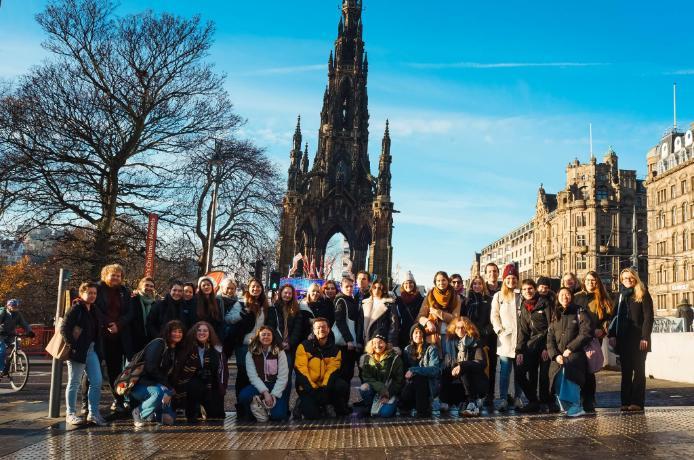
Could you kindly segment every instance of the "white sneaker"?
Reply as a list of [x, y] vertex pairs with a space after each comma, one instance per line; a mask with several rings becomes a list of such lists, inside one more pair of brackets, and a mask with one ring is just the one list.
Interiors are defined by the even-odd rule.
[[466, 417], [472, 417], [479, 416], [479, 409], [476, 403], [474, 402], [469, 402], [467, 405], [466, 409], [462, 412], [462, 415]]
[[70, 425], [76, 426], [81, 425], [85, 423], [85, 421], [82, 417], [78, 416], [75, 414], [67, 414], [66, 417], [66, 423]]

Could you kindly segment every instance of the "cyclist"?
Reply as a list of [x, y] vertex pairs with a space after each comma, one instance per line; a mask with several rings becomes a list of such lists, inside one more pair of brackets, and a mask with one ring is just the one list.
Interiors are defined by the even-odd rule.
[[16, 333], [16, 328], [18, 325], [22, 327], [28, 337], [34, 337], [34, 334], [30, 326], [19, 310], [19, 301], [16, 299], [9, 299], [6, 304], [6, 308], [0, 310], [0, 378], [8, 375], [8, 366], [5, 359], [12, 354], [7, 352], [8, 347], [12, 347]]

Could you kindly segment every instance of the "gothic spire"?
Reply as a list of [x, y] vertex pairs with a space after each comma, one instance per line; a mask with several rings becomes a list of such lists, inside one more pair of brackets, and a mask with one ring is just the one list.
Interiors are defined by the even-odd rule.
[[389, 122], [387, 119], [384, 134], [382, 141], [382, 149], [379, 161], [379, 174], [377, 184], [377, 196], [389, 196], [391, 187], [391, 176], [390, 167], [392, 160], [390, 153], [391, 141], [389, 133]]
[[309, 161], [308, 156], [308, 143], [305, 144], [305, 149], [303, 155], [301, 159], [301, 170], [304, 174], [308, 172], [308, 165]]
[[302, 137], [300, 123], [301, 118], [298, 114], [297, 121], [295, 132], [293, 138], [293, 142], [294, 150], [298, 152], [302, 151], [301, 150]]

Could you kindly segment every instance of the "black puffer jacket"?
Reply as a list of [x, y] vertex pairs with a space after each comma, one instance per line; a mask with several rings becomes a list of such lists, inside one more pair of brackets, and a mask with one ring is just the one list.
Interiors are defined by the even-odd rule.
[[150, 340], [154, 338], [160, 337], [162, 329], [169, 321], [176, 320], [182, 321], [188, 328], [190, 320], [186, 316], [184, 312], [184, 301], [181, 299], [176, 302], [168, 293], [163, 300], [155, 302], [150, 311], [147, 320], [147, 327]]
[[570, 356], [564, 359], [564, 365], [566, 377], [580, 386], [584, 384], [587, 373], [587, 361], [584, 348], [592, 338], [592, 323], [589, 315], [575, 304], [571, 304], [565, 311], [560, 306], [555, 313], [555, 318], [550, 325], [547, 334], [547, 350], [551, 359], [550, 372], [550, 383], [554, 385], [554, 380], [562, 366], [556, 362], [556, 357], [563, 354], [567, 349], [571, 350]]
[[[133, 349], [130, 331], [131, 322], [133, 317], [133, 313], [131, 291], [125, 286], [122, 285], [118, 287], [118, 295], [120, 303], [119, 317], [116, 322], [118, 330], [116, 339], [120, 341], [122, 348], [127, 359], [131, 359], [133, 354], [138, 351]], [[98, 282], [96, 305], [99, 316], [102, 322], [101, 327], [104, 341], [111, 335], [106, 329], [108, 324], [108, 291], [110, 288], [103, 282]]]
[[147, 386], [156, 385], [163, 385], [171, 389], [174, 388], [175, 380], [175, 372], [177, 368], [177, 349], [168, 347], [164, 339], [159, 338], [153, 340], [145, 347], [143, 356], [144, 366], [144, 370], [138, 382]]
[[418, 291], [408, 303], [402, 296], [397, 296], [395, 303], [395, 308], [399, 322], [399, 333], [398, 346], [402, 349], [411, 343], [409, 333], [414, 324], [417, 323], [418, 314], [424, 299], [422, 295]]
[[[99, 320], [99, 316], [94, 305], [88, 310], [86, 304], [80, 299], [76, 299], [64, 319], [60, 332], [64, 339], [70, 346], [70, 355], [69, 360], [79, 363], [85, 363], [88, 349], [92, 341], [95, 345], [94, 349], [100, 360], [103, 358], [102, 331], [101, 324]], [[76, 326], [80, 331], [78, 335], [76, 329]]]
[[530, 312], [526, 307], [526, 300], [523, 300], [520, 311], [520, 316], [518, 320], [518, 325], [516, 354], [522, 354], [529, 353], [533, 355], [539, 355], [542, 351], [546, 349], [547, 337], [547, 333], [551, 320], [551, 306], [547, 297], [536, 295], [534, 299], [536, 303]]
[[466, 304], [461, 304], [461, 316], [465, 316], [469, 318], [477, 328], [480, 334], [483, 339], [493, 334], [493, 330], [490, 319], [491, 311], [491, 297], [469, 290]]

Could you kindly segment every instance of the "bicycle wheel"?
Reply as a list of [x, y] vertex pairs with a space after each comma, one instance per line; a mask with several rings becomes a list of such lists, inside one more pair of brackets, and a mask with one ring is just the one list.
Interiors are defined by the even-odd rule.
[[11, 387], [16, 391], [22, 390], [28, 381], [29, 371], [29, 361], [27, 355], [22, 351], [16, 351], [16, 355], [13, 360], [10, 361], [10, 366], [9, 379]]

